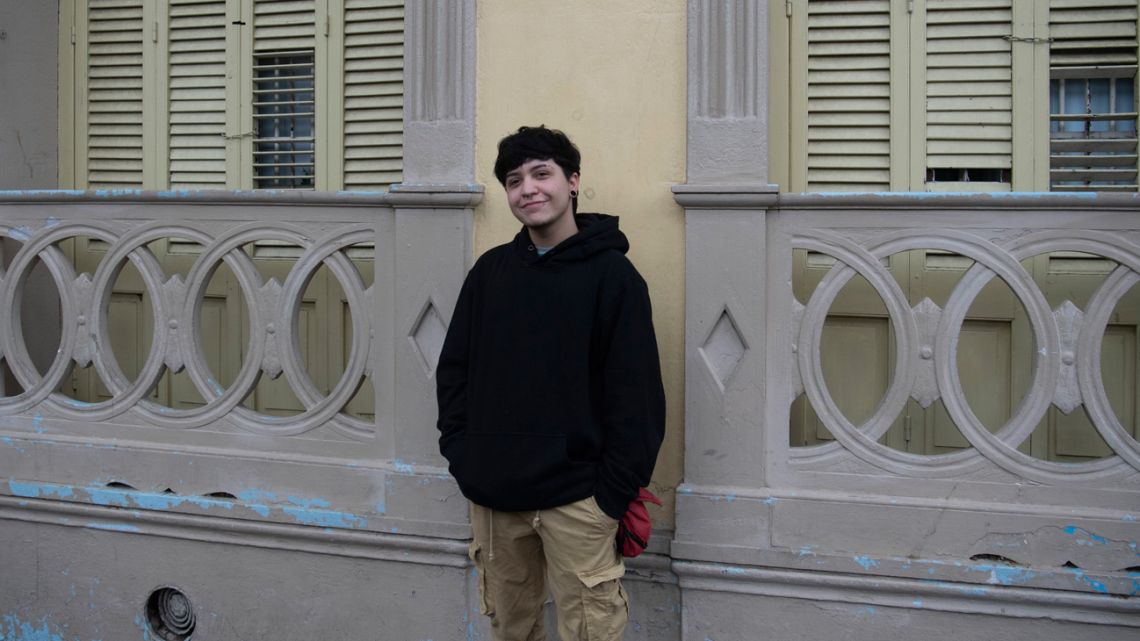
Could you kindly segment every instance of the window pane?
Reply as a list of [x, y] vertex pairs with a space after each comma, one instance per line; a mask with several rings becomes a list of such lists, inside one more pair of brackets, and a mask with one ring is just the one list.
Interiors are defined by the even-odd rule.
[[[1098, 114], [1105, 114], [1111, 112], [1110, 92], [1110, 79], [1106, 78], [1095, 78], [1089, 80], [1089, 113]], [[1110, 130], [1110, 122], [1106, 120], [1098, 120], [1090, 123], [1090, 131], [1095, 132], [1105, 132]]]
[[[1114, 79], [1115, 84], [1116, 104], [1115, 113], [1130, 113], [1135, 112], [1136, 108], [1135, 103], [1135, 83], [1134, 78], [1129, 77]], [[1136, 122], [1134, 117], [1126, 120], [1117, 121], [1116, 127], [1117, 131], [1126, 132], [1134, 132], [1136, 128]]]
[[314, 153], [315, 131], [314, 59], [312, 50], [258, 54], [255, 59], [254, 76], [254, 112], [256, 137], [254, 141], [254, 172], [256, 188], [297, 189], [314, 189], [315, 161]]

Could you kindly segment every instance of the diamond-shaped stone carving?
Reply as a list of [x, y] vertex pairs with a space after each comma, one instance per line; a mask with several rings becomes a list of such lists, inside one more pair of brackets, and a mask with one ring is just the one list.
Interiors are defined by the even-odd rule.
[[258, 293], [258, 304], [261, 317], [267, 319], [264, 355], [262, 361], [262, 371], [273, 380], [281, 375], [283, 369], [280, 356], [280, 342], [278, 336], [277, 322], [283, 320], [276, 318], [282, 288], [279, 282], [274, 278], [270, 278], [260, 289]]
[[429, 300], [413, 327], [410, 337], [414, 346], [422, 361], [429, 376], [433, 373], [438, 361], [447, 329], [442, 317], [432, 302]]
[[721, 314], [709, 335], [699, 350], [709, 369], [722, 390], [726, 387], [728, 381], [736, 369], [747, 349], [742, 336], [726, 308]]
[[929, 298], [925, 298], [911, 310], [917, 325], [919, 343], [917, 347], [919, 354], [919, 361], [911, 396], [924, 408], [930, 407], [940, 396], [934, 364], [934, 347], [941, 316], [943, 310]]
[[1070, 301], [1065, 300], [1053, 313], [1059, 331], [1060, 357], [1060, 369], [1053, 404], [1067, 415], [1083, 403], [1077, 378], [1076, 357], [1077, 342], [1084, 320], [1084, 313]]

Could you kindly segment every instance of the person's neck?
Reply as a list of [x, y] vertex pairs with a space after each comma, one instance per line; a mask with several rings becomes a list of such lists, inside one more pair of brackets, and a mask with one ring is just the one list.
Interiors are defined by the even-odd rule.
[[577, 225], [572, 215], [565, 218], [566, 224], [561, 224], [556, 228], [528, 228], [528, 233], [533, 244], [539, 246], [553, 248], [563, 241], [577, 233], [578, 229]]

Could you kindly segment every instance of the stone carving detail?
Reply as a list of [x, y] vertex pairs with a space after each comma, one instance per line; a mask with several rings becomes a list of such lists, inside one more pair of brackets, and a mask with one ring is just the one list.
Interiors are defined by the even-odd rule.
[[[372, 368], [372, 303], [359, 272], [349, 261], [344, 250], [354, 245], [377, 241], [373, 222], [345, 223], [339, 226], [324, 222], [312, 228], [325, 236], [312, 239], [310, 231], [288, 223], [234, 225], [213, 236], [198, 228], [158, 222], [136, 225], [86, 222], [65, 222], [22, 234], [23, 245], [0, 284], [0, 309], [7, 310], [0, 325], [0, 348], [23, 391], [13, 396], [0, 396], [0, 416], [41, 408], [72, 420], [103, 422], [128, 413], [160, 427], [190, 429], [224, 422], [250, 432], [283, 436], [301, 434], [325, 426], [352, 438], [371, 438], [375, 426], [342, 412]], [[352, 342], [342, 378], [325, 396], [308, 377], [294, 336], [304, 288], [322, 264], [338, 280], [352, 311]], [[249, 350], [234, 381], [225, 389], [213, 379], [200, 344], [198, 310], [211, 276], [223, 261], [230, 269], [245, 296], [252, 331]], [[134, 380], [127, 379], [111, 351], [108, 331], [111, 290], [127, 260], [138, 270], [154, 310], [154, 334], [150, 351]], [[60, 346], [49, 370], [42, 375], [30, 360], [19, 323], [19, 295], [38, 258], [49, 269], [59, 293], [62, 324]], [[290, 417], [266, 416], [240, 405], [253, 391], [262, 371], [274, 378], [283, 374], [305, 411]], [[264, 280], [244, 247], [261, 240], [283, 241], [303, 249], [283, 283], [274, 279]], [[159, 405], [147, 397], [165, 373], [184, 370], [206, 404], [188, 410]], [[147, 245], [163, 238], [183, 238], [199, 244], [203, 249], [185, 276], [167, 275]], [[56, 392], [75, 366], [92, 365], [112, 398], [98, 403], [79, 402]], [[109, 246], [95, 273], [76, 275], [70, 261], [56, 245], [79, 236], [97, 238]], [[0, 233], [13, 233], [0, 224]]]
[[[792, 388], [789, 402], [793, 401], [801, 395], [804, 391], [798, 359], [794, 356], [798, 350], [797, 344], [792, 342], [789, 349], [793, 356], [791, 359], [791, 374]], [[794, 335], [798, 336], [802, 326], [805, 309], [804, 305], [797, 300], [793, 298], [792, 305], [792, 323]]]
[[1082, 404], [1078, 381], [1075, 355], [1077, 348], [1077, 344], [1084, 315], [1071, 301], [1066, 300], [1054, 312], [1055, 321], [1059, 330], [1060, 350], [1060, 369], [1057, 387], [1053, 403], [1067, 415]]
[[919, 359], [918, 370], [911, 396], [924, 408], [928, 408], [939, 398], [939, 394], [933, 358], [937, 328], [941, 318], [942, 310], [930, 298], [925, 298], [912, 310], [917, 324], [919, 336]]
[[426, 371], [430, 377], [438, 362], [446, 332], [446, 325], [433, 303], [429, 299], [409, 335], [421, 359]]
[[748, 0], [704, 0], [696, 4], [696, 51], [701, 53], [697, 66], [701, 83], [696, 98], [696, 116], [703, 118], [754, 118], [758, 116], [764, 96], [759, 92], [761, 49], [768, 42], [762, 27], [762, 8], [755, 2]]
[[406, 84], [407, 97], [405, 104], [407, 121], [441, 121], [464, 120], [469, 117], [465, 89], [469, 69], [463, 58], [467, 45], [468, 32], [461, 26], [471, 17], [466, 14], [471, 10], [469, 3], [450, 0], [418, 0], [406, 3], [407, 26], [414, 31], [408, 34], [408, 43], [412, 48], [406, 58], [406, 77], [421, 80]]
[[[797, 350], [792, 356], [798, 365], [802, 387], [819, 417], [836, 439], [833, 443], [792, 450], [792, 460], [813, 461], [840, 448], [877, 467], [902, 475], [954, 476], [976, 469], [986, 459], [1015, 476], [1046, 483], [1119, 477], [1140, 470], [1140, 444], [1120, 424], [1107, 399], [1100, 368], [1100, 348], [1106, 326], [1118, 301], [1140, 280], [1140, 247], [1120, 235], [1090, 230], [1031, 230], [1004, 236], [996, 242], [984, 235], [955, 229], [897, 229], [863, 241], [825, 229], [801, 229], [793, 237], [793, 247], [826, 254], [837, 261], [817, 287], [796, 326]], [[968, 408], [957, 367], [958, 338], [971, 303], [995, 276], [1005, 281], [1026, 311], [1036, 352], [1030, 385], [1018, 409], [1005, 425], [991, 433]], [[820, 355], [820, 339], [827, 312], [842, 288], [857, 273], [864, 277], [886, 303], [896, 341], [893, 380], [873, 416], [861, 425], [853, 425], [839, 411], [823, 379]], [[1121, 264], [1096, 290], [1083, 312], [1068, 300], [1052, 311], [1044, 294], [1020, 262], [1030, 257], [1058, 251], [1076, 251], [1102, 256]], [[1092, 422], [1116, 456], [1080, 464], [1051, 462], [1033, 458], [1018, 450], [1054, 404], [1067, 413], [1084, 403]], [[917, 249], [938, 249], [963, 256], [973, 261], [941, 310], [927, 298], [911, 309], [898, 285], [881, 261], [894, 254]], [[896, 451], [878, 442], [905, 405], [908, 396], [927, 406], [939, 398], [971, 448], [948, 454], [925, 456]], [[793, 317], [799, 316], [798, 303], [789, 294]]]
[[88, 322], [93, 309], [91, 298], [93, 285], [89, 274], [83, 273], [76, 278], [73, 286], [78, 305], [78, 313], [75, 320], [77, 331], [76, 344], [73, 357], [78, 367], [86, 367], [91, 364], [96, 350], [96, 341]]
[[728, 382], [747, 350], [741, 334], [726, 307], [721, 313], [716, 323], [703, 345], [699, 348], [699, 352], [722, 391], [726, 388]]
[[[278, 378], [283, 371], [279, 354], [280, 346], [276, 324], [272, 320], [265, 325], [265, 353], [261, 369], [272, 379]], [[266, 318], [274, 318], [281, 295], [281, 284], [274, 278], [270, 278], [259, 291], [258, 304]]]
[[[185, 365], [178, 342], [177, 323], [177, 318], [171, 315], [167, 325], [171, 330], [167, 335], [165, 347], [165, 366], [175, 373], [182, 371]], [[169, 311], [181, 309], [186, 302], [186, 285], [180, 275], [174, 274], [165, 284], [163, 288], [163, 296], [164, 302], [163, 309]]]

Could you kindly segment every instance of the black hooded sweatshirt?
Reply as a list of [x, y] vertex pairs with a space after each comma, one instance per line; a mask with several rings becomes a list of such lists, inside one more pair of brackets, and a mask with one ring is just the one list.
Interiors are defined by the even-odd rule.
[[630, 248], [616, 217], [599, 214], [577, 214], [578, 232], [539, 257], [525, 228], [510, 243], [491, 249], [476, 262], [462, 287], [436, 370], [441, 450], [464, 495], [477, 504], [497, 510], [520, 511], [552, 508], [594, 496], [604, 513], [620, 519], [640, 488], [648, 484], [664, 432], [664, 397], [647, 285], [624, 254]]

